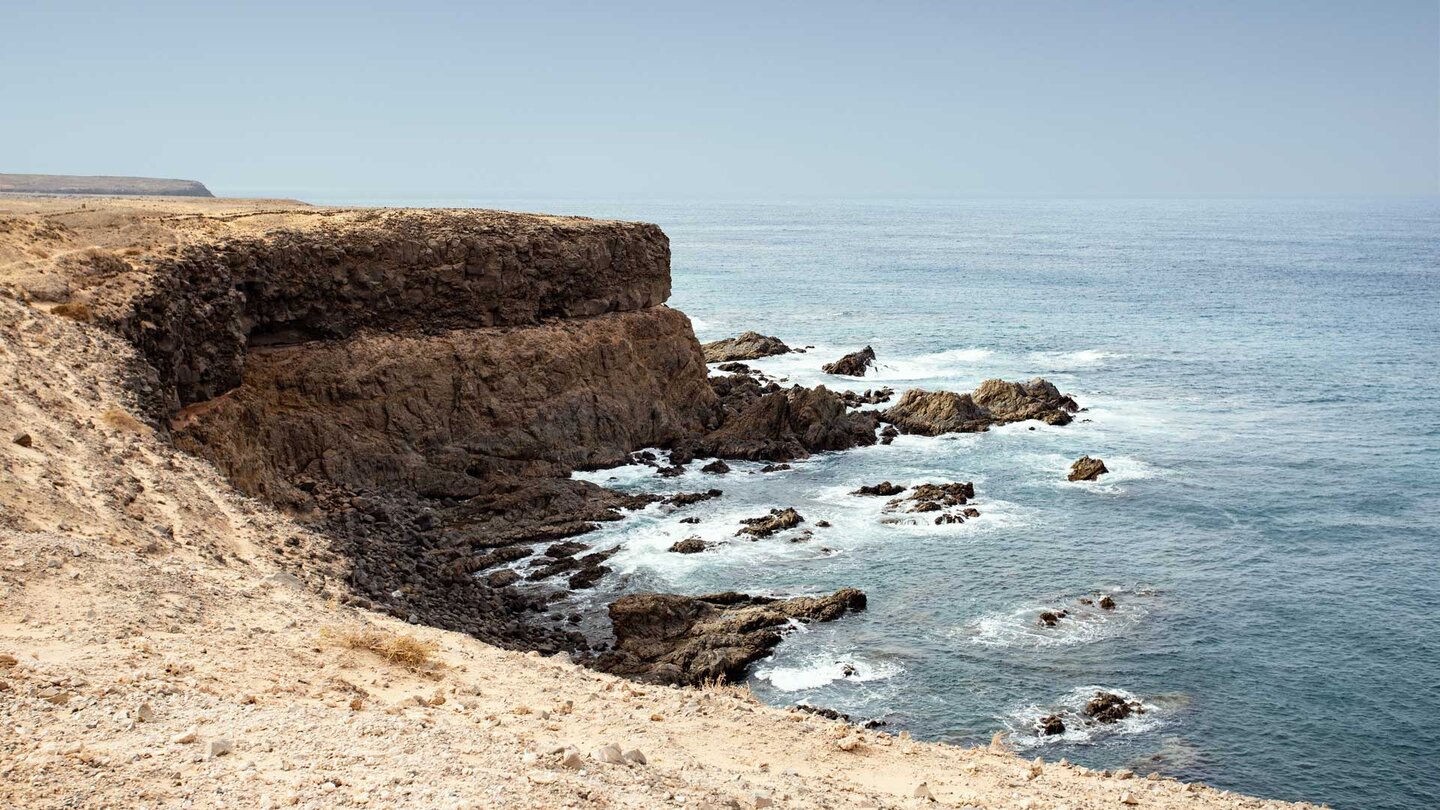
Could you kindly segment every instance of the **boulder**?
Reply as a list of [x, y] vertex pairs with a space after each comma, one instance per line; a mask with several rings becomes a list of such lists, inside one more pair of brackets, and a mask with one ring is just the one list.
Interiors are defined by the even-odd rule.
[[838, 392], [847, 406], [854, 408], [869, 404], [879, 404], [889, 401], [894, 395], [894, 389], [887, 387], [876, 389], [868, 389], [861, 393], [850, 391], [844, 391]]
[[731, 468], [723, 460], [718, 459], [701, 467], [701, 471], [704, 473], [721, 475], [731, 473]]
[[1117, 605], [1114, 599], [1110, 595], [1105, 595], [1099, 600], [1098, 604], [1103, 610], [1112, 611], [1116, 609]]
[[702, 348], [706, 363], [713, 363], [752, 360], [787, 353], [792, 350], [778, 338], [762, 335], [753, 331], [747, 331], [738, 336], [703, 344]]
[[1080, 458], [1073, 463], [1067, 477], [1069, 481], [1095, 481], [1101, 475], [1109, 472], [1103, 461], [1097, 458], [1093, 458], [1087, 455]]
[[723, 496], [723, 490], [713, 488], [703, 492], [678, 493], [661, 499], [661, 503], [677, 507], [682, 507]]
[[873, 349], [868, 345], [862, 350], [848, 354], [836, 361], [822, 366], [822, 371], [829, 374], [858, 377], [864, 376], [868, 368], [873, 367], [876, 359]]
[[1039, 724], [1039, 731], [1042, 736], [1050, 736], [1059, 735], [1065, 733], [1066, 727], [1060, 715], [1056, 714], [1052, 714], [1040, 719]]
[[795, 527], [806, 520], [793, 507], [784, 509], [774, 509], [766, 516], [744, 519], [740, 522], [746, 525], [738, 531], [736, 535], [747, 534], [757, 539], [769, 536], [781, 531]]
[[855, 589], [843, 589], [827, 596], [780, 599], [750, 596], [734, 592], [695, 597], [672, 594], [628, 594], [610, 605], [609, 612], [615, 635], [614, 649], [595, 659], [597, 669], [650, 682], [689, 685], [740, 681], [751, 663], [767, 655], [777, 645], [792, 622], [832, 621], [851, 611], [865, 609], [865, 593]]

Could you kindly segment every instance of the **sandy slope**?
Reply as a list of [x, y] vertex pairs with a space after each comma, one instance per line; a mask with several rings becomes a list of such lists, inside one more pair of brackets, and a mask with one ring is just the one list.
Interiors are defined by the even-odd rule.
[[[926, 744], [756, 704], [739, 690], [696, 691], [637, 686], [557, 660], [498, 650], [461, 635], [414, 627], [337, 604], [342, 567], [305, 528], [259, 503], [237, 496], [208, 465], [178, 452], [128, 416], [123, 370], [132, 357], [127, 344], [101, 331], [0, 296], [0, 807], [242, 807], [271, 805], [413, 807], [921, 807], [933, 802], [913, 795], [923, 782], [941, 805], [1005, 808], [1189, 808], [1281, 806], [1160, 779], [1103, 775], [1060, 763], [1032, 763], [1003, 752]], [[337, 634], [360, 627], [416, 636], [437, 646], [430, 664], [414, 670], [344, 644]], [[642, 752], [648, 764], [600, 762], [591, 753], [609, 743]]]

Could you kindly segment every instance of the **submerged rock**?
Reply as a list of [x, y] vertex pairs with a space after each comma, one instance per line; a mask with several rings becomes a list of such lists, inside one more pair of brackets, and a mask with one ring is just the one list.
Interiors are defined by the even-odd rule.
[[867, 369], [874, 366], [876, 357], [872, 348], [868, 345], [862, 350], [851, 353], [834, 362], [822, 366], [822, 371], [829, 374], [859, 377], [865, 375]]
[[691, 685], [742, 680], [749, 665], [768, 654], [782, 639], [784, 630], [792, 622], [830, 621], [866, 606], [865, 593], [855, 589], [843, 589], [828, 596], [775, 599], [730, 592], [697, 597], [668, 594], [629, 594], [610, 604], [609, 612], [616, 639], [614, 649], [596, 658], [595, 665], [600, 670], [652, 682]]
[[1068, 481], [1095, 481], [1101, 475], [1109, 472], [1103, 461], [1097, 458], [1088, 456], [1083, 456], [1072, 464], [1068, 476]]
[[778, 338], [762, 335], [753, 331], [747, 331], [738, 336], [703, 344], [702, 348], [706, 363], [712, 363], [751, 360], [788, 353], [792, 350]]
[[932, 436], [955, 432], [981, 432], [994, 425], [1030, 419], [1039, 419], [1053, 425], [1068, 424], [1077, 406], [1073, 399], [1060, 393], [1054, 385], [1037, 377], [1026, 384], [987, 379], [973, 394], [913, 389], [906, 391], [895, 405], [880, 414], [880, 420], [894, 424], [902, 432]]
[[741, 523], [746, 525], [736, 535], [747, 534], [755, 538], [767, 537], [781, 531], [795, 527], [806, 520], [793, 507], [784, 509], [772, 509], [769, 515], [755, 518], [742, 519]]

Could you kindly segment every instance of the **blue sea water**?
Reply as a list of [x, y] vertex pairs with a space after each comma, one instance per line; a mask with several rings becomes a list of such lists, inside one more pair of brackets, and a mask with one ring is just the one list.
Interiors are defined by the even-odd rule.
[[[590, 539], [623, 546], [604, 600], [618, 588], [794, 594], [857, 586], [869, 593], [868, 612], [797, 632], [755, 670], [751, 686], [767, 702], [825, 705], [930, 739], [983, 744], [999, 731], [1027, 755], [1168, 774], [1267, 797], [1316, 801], [1351, 810], [1440, 807], [1440, 207], [1436, 199], [989, 199], [934, 202], [805, 202], [769, 204], [468, 200], [462, 204], [657, 221], [672, 238], [675, 306], [690, 314], [702, 341], [753, 329], [813, 349], [752, 364], [801, 385], [969, 390], [985, 378], [1049, 378], [1086, 408], [1070, 426], [1011, 425], [982, 434], [899, 438], [894, 444], [814, 457], [783, 474], [750, 474], [758, 465], [736, 464], [732, 475], [658, 479], [644, 466], [586, 474], [612, 486], [659, 492], [721, 486], [726, 496], [675, 515], [653, 508]], [[980, 518], [951, 526], [884, 524], [881, 499], [854, 498], [850, 489], [878, 482], [975, 481]], [[1053, 711], [1075, 711], [1099, 688], [1130, 693], [1148, 710], [1115, 726], [1037, 737], [1034, 720]], [[734, 539], [738, 519], [784, 505], [834, 525], [808, 542]], [[861, 381], [823, 375], [818, 366], [866, 344], [874, 347], [881, 368]], [[1036, 625], [1038, 612], [1111, 592], [1117, 611], [1084, 608], [1052, 630]], [[1066, 482], [1068, 463], [1083, 454], [1102, 457], [1113, 472], [1092, 485]], [[719, 544], [701, 555], [668, 554], [669, 543], [695, 533]]]

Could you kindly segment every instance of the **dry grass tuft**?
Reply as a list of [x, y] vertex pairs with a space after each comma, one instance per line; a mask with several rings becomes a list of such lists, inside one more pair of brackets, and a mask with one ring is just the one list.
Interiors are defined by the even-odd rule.
[[51, 314], [67, 318], [84, 323], [90, 323], [93, 319], [93, 312], [87, 303], [81, 302], [68, 302], [57, 305], [50, 309]]
[[391, 662], [413, 670], [427, 669], [434, 665], [433, 657], [438, 649], [437, 645], [412, 635], [389, 632], [370, 626], [363, 626], [358, 628], [321, 628], [321, 635], [332, 643], [352, 649], [369, 651]]
[[135, 433], [141, 433], [145, 431], [145, 425], [125, 411], [118, 408], [111, 408], [103, 413], [101, 418], [107, 425], [118, 430]]
[[702, 681], [699, 688], [704, 692], [716, 695], [723, 695], [742, 700], [749, 703], [755, 703], [759, 702], [748, 684], [737, 684], [727, 683], [723, 675], [713, 679]]

